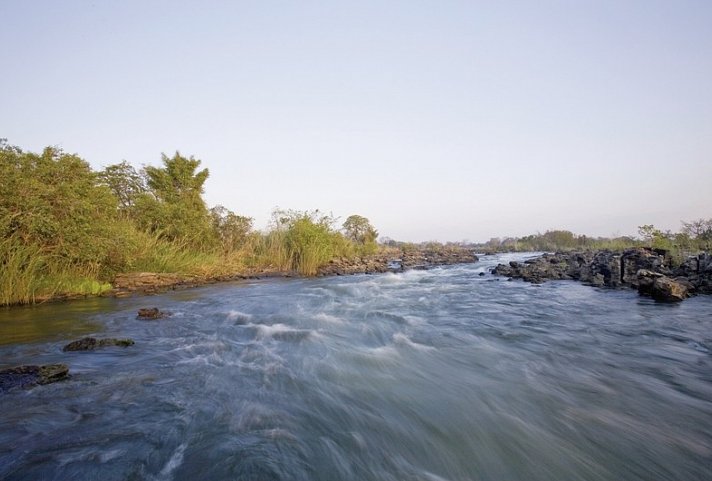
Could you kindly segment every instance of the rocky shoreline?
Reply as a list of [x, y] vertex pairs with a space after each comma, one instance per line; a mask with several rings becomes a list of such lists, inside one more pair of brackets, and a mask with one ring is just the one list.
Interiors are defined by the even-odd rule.
[[318, 274], [320, 276], [364, 274], [373, 274], [389, 272], [400, 272], [415, 269], [425, 269], [438, 266], [478, 262], [479, 258], [471, 251], [466, 249], [447, 249], [445, 250], [421, 250], [409, 252], [404, 252], [397, 258], [387, 255], [377, 255], [353, 258], [339, 258], [320, 268]]
[[676, 262], [666, 251], [646, 248], [633, 248], [618, 252], [610, 250], [545, 254], [539, 257], [522, 262], [511, 261], [508, 265], [500, 264], [491, 270], [493, 274], [540, 284], [549, 279], [563, 279], [576, 280], [592, 286], [615, 288], [627, 287], [637, 289], [641, 295], [649, 296], [661, 302], [677, 302], [696, 294], [712, 294], [712, 256], [707, 253], [689, 257], [682, 262]]
[[[478, 258], [470, 249], [452, 249], [438, 250], [418, 250], [400, 253], [400, 257], [386, 254], [378, 254], [370, 256], [334, 259], [319, 269], [317, 276], [335, 276], [361, 274], [373, 274], [389, 272], [398, 272], [413, 269], [425, 269], [438, 266], [477, 262]], [[147, 272], [122, 274], [117, 275], [113, 283], [113, 287], [106, 295], [114, 297], [126, 297], [134, 295], [147, 295], [229, 281], [278, 277], [299, 277], [298, 273], [289, 271], [269, 270], [262, 270], [253, 272], [219, 276], [195, 276], [167, 273], [151, 273]]]

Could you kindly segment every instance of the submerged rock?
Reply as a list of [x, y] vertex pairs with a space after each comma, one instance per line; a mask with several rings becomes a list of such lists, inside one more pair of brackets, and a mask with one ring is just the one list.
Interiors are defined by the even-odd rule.
[[152, 320], [168, 317], [168, 313], [161, 311], [155, 307], [150, 308], [142, 308], [138, 310], [137, 319]]
[[113, 338], [97, 339], [93, 337], [85, 337], [85, 338], [72, 342], [63, 347], [63, 351], [84, 351], [93, 350], [100, 347], [114, 346], [125, 347], [133, 345], [134, 341], [130, 339], [121, 339]]
[[1, 370], [0, 371], [0, 392], [19, 387], [31, 387], [37, 385], [43, 385], [63, 380], [67, 378], [69, 373], [69, 368], [63, 364], [52, 364], [48, 365], [27, 365]]

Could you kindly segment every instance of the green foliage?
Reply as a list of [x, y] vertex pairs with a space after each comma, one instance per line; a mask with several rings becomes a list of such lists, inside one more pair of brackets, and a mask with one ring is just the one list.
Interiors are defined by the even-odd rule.
[[357, 245], [361, 254], [366, 255], [375, 253], [377, 249], [376, 240], [378, 236], [378, 232], [370, 223], [368, 219], [359, 215], [350, 215], [342, 225], [346, 237]]
[[364, 244], [368, 242], [374, 242], [378, 235], [378, 232], [373, 227], [368, 219], [359, 215], [350, 215], [342, 225], [345, 232], [346, 237], [355, 242], [360, 244]]
[[147, 188], [145, 180], [136, 170], [134, 167], [124, 160], [120, 163], [107, 166], [102, 171], [98, 173], [98, 179], [101, 185], [104, 185], [109, 188], [117, 200], [120, 209], [127, 213], [135, 204], [137, 197], [146, 192]]
[[213, 228], [219, 237], [222, 248], [226, 252], [230, 252], [239, 249], [245, 242], [252, 228], [253, 218], [238, 215], [223, 206], [219, 205], [210, 209], [210, 216]]
[[171, 158], [162, 153], [163, 168], [148, 166], [144, 168], [148, 187], [158, 199], [169, 204], [184, 203], [194, 204], [196, 207], [205, 206], [201, 196], [203, 192], [203, 186], [209, 175], [208, 169], [197, 171], [201, 161], [192, 157], [186, 158], [177, 153]]
[[278, 232], [278, 236], [282, 244], [281, 248], [289, 266], [294, 270], [303, 275], [315, 275], [320, 267], [336, 256], [348, 255], [352, 254], [352, 246], [347, 239], [333, 228], [335, 220], [332, 216], [322, 214], [318, 210], [311, 212], [287, 211], [278, 210], [273, 213], [273, 224]]
[[492, 238], [484, 244], [478, 246], [486, 252], [511, 252], [544, 251], [587, 250], [602, 249], [620, 250], [639, 245], [638, 241], [630, 237], [602, 238], [596, 238], [583, 235], [576, 235], [569, 231], [563, 230], [553, 230], [540, 234], [535, 234], [517, 238]]
[[[0, 304], [35, 302], [58, 294], [69, 295], [97, 294], [110, 287], [106, 281], [120, 271], [143, 270], [192, 273], [223, 272], [235, 265], [211, 250], [218, 237], [200, 195], [207, 171], [198, 172], [191, 180], [186, 174], [195, 170], [200, 161], [180, 157], [164, 158], [165, 170], [153, 168], [150, 176], [152, 191], [147, 191], [143, 180], [129, 164], [122, 162], [95, 174], [84, 160], [55, 148], [48, 147], [40, 154], [25, 152], [0, 140], [0, 280]], [[172, 186], [165, 186], [166, 181], [174, 182]]]
[[12, 303], [29, 303], [34, 302], [41, 287], [42, 280], [46, 272], [46, 256], [40, 247], [35, 245], [25, 245], [16, 235], [0, 239], [0, 264], [2, 268], [0, 275], [0, 305], [6, 305]]
[[171, 159], [162, 153], [163, 168], [149, 166], [144, 169], [148, 191], [135, 197], [132, 215], [141, 229], [155, 233], [168, 240], [181, 242], [197, 248], [207, 248], [217, 245], [218, 235], [214, 230], [208, 210], [202, 198], [203, 186], [208, 177], [208, 169], [197, 171], [202, 161], [192, 158], [184, 158], [177, 152]]
[[86, 162], [75, 155], [67, 154], [58, 149], [49, 147], [40, 154], [25, 153], [16, 148], [1, 146], [0, 151], [0, 237], [5, 238], [14, 237], [26, 245], [40, 246], [46, 255], [60, 258], [70, 263], [100, 265], [108, 264], [111, 250], [116, 248], [115, 223], [117, 211], [116, 199], [108, 188], [97, 184], [97, 177]]

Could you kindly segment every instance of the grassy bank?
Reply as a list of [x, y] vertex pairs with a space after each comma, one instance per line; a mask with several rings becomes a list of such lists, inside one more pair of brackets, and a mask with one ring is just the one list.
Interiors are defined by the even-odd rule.
[[372, 253], [378, 248], [375, 242], [377, 233], [363, 216], [350, 216], [340, 229], [334, 217], [319, 212], [275, 211], [270, 228], [264, 232], [253, 231], [251, 218], [239, 215], [221, 206], [207, 207], [203, 199], [203, 185], [208, 176], [208, 169], [200, 169], [200, 160], [180, 155], [162, 156], [163, 167], [146, 167], [138, 171], [125, 161], [95, 172], [81, 157], [50, 147], [39, 153], [27, 152], [0, 139], [0, 305], [26, 304], [63, 296], [99, 295], [111, 289], [111, 282], [118, 273], [143, 272], [171, 273], [194, 276], [211, 277], [258, 270], [294, 271], [304, 275], [314, 275], [320, 266], [335, 257], [347, 257]]

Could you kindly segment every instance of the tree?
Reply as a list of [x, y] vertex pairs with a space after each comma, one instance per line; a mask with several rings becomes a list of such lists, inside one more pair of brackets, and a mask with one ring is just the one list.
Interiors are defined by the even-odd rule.
[[693, 221], [689, 222], [682, 221], [682, 232], [690, 237], [694, 239], [699, 237], [703, 237], [709, 233], [712, 233], [712, 219], [698, 219]]
[[158, 199], [169, 204], [190, 203], [200, 206], [205, 207], [202, 197], [203, 191], [203, 186], [209, 175], [208, 169], [197, 171], [201, 161], [193, 157], [185, 158], [177, 151], [171, 159], [162, 153], [163, 168], [148, 166], [144, 169], [147, 185]]
[[548, 230], [542, 237], [544, 237], [546, 249], [556, 250], [572, 248], [576, 246], [576, 237], [572, 232], [564, 230]]
[[96, 175], [85, 161], [76, 155], [64, 153], [60, 148], [46, 147], [41, 154], [25, 152], [0, 142], [0, 238], [11, 238], [26, 246], [36, 246], [54, 259], [71, 263], [95, 266], [105, 262], [110, 254], [122, 240], [117, 233], [116, 213], [117, 207], [116, 200], [106, 186], [98, 185]]
[[164, 238], [183, 241], [195, 247], [205, 247], [214, 244], [217, 239], [206, 205], [202, 198], [203, 186], [209, 175], [208, 169], [197, 171], [201, 161], [192, 157], [186, 158], [177, 153], [171, 159], [162, 153], [163, 168], [148, 166], [144, 168], [145, 181], [149, 189], [148, 193], [136, 197], [133, 209], [134, 217], [142, 228], [158, 233]]
[[119, 208], [127, 213], [134, 204], [137, 198], [140, 194], [146, 192], [147, 188], [145, 179], [138, 173], [134, 167], [124, 160], [120, 163], [107, 166], [98, 175], [99, 182], [103, 185], [107, 186], [111, 190], [118, 201]]
[[664, 232], [658, 229], [654, 225], [651, 224], [647, 225], [643, 225], [638, 227], [639, 234], [644, 241], [648, 243], [649, 247], [668, 250], [672, 248], [673, 244], [672, 239], [673, 235], [670, 231]]
[[700, 219], [690, 222], [682, 222], [683, 227], [682, 232], [691, 238], [696, 246], [697, 249], [708, 250], [712, 247], [712, 219]]
[[213, 227], [217, 233], [225, 252], [229, 252], [238, 249], [245, 241], [252, 227], [253, 218], [240, 216], [231, 211], [223, 206], [219, 205], [210, 209], [210, 215]]
[[342, 225], [347, 238], [357, 243], [362, 245], [374, 243], [379, 233], [373, 228], [368, 219], [359, 215], [350, 215]]

